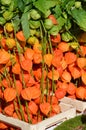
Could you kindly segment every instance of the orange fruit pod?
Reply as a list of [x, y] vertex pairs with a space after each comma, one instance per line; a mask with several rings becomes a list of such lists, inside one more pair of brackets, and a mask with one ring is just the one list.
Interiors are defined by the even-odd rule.
[[4, 110], [5, 114], [9, 116], [12, 116], [14, 111], [14, 107], [13, 103], [11, 103], [5, 107]]
[[53, 56], [57, 57], [61, 59], [63, 58], [63, 52], [59, 49], [56, 48], [53, 53]]
[[30, 72], [32, 68], [33, 62], [32, 64], [32, 60], [28, 59], [25, 59], [21, 61], [20, 64], [22, 69], [28, 71], [26, 72]]
[[60, 105], [58, 104], [52, 104], [52, 112], [57, 113], [55, 114], [59, 114], [61, 111]]
[[79, 55], [81, 56], [85, 56], [86, 54], [86, 46], [85, 45], [81, 45], [79, 49], [78, 50]]
[[81, 72], [81, 77], [82, 81], [86, 86], [86, 70], [82, 69]]
[[64, 42], [60, 42], [57, 47], [61, 50], [63, 51], [61, 52], [66, 52], [70, 50], [70, 47], [68, 43]]
[[26, 87], [30, 87], [34, 85], [35, 85], [36, 82], [33, 76], [30, 75], [28, 82], [26, 83]]
[[51, 38], [52, 45], [54, 46], [61, 42], [61, 36], [59, 32], [56, 36], [51, 35], [50, 39]]
[[1, 130], [8, 129], [8, 125], [2, 122], [0, 122], [0, 128]]
[[61, 88], [57, 88], [56, 92], [55, 90], [55, 96], [58, 98], [56, 99], [60, 99], [63, 98], [66, 94], [66, 90]]
[[52, 65], [57, 68], [57, 67], [61, 66], [61, 63], [60, 63], [63, 57], [63, 52], [59, 49], [55, 49], [53, 53]]
[[21, 94], [22, 98], [26, 100], [31, 101], [31, 99], [35, 99], [39, 97], [41, 95], [41, 91], [40, 88], [39, 88], [35, 86], [31, 87], [25, 88], [21, 91]]
[[63, 70], [65, 70], [68, 66], [65, 59], [63, 58], [65, 57], [63, 57], [60, 63], [62, 67]]
[[23, 31], [20, 31], [16, 33], [16, 38], [20, 41], [25, 42], [26, 41], [25, 37], [23, 33]]
[[1, 82], [1, 86], [4, 86], [6, 89], [9, 85], [9, 81], [8, 81], [4, 78]]
[[67, 92], [68, 94], [73, 95], [76, 93], [76, 87], [74, 83], [70, 82], [68, 85]]
[[24, 51], [24, 55], [25, 59], [33, 60], [34, 52], [34, 50], [30, 48], [26, 48], [25, 53]]
[[0, 99], [3, 99], [3, 93], [1, 87], [0, 90]]
[[40, 64], [42, 61], [42, 54], [37, 52], [35, 52], [33, 58], [33, 63], [36, 64]]
[[41, 94], [41, 88], [40, 90], [39, 86], [37, 86], [33, 85], [35, 86], [31, 87], [32, 99], [34, 99], [38, 98]]
[[76, 96], [77, 98], [82, 100], [86, 99], [86, 88], [82, 87], [84, 86], [78, 86], [80, 87], [76, 88]]
[[51, 14], [47, 17], [52, 20], [53, 24], [56, 25], [58, 24], [58, 22], [54, 15], [52, 14]]
[[79, 69], [76, 65], [75, 67], [71, 67], [70, 71], [71, 75], [74, 79], [80, 78], [81, 76], [81, 72], [80, 67]]
[[77, 59], [76, 53], [75, 55], [73, 52], [66, 52], [64, 58], [67, 64], [69, 64], [74, 63]]
[[50, 96], [50, 95], [46, 98], [48, 98], [47, 101], [48, 102], [54, 104], [58, 104], [58, 100], [55, 95]]
[[40, 110], [43, 114], [47, 116], [50, 111], [51, 107], [50, 103], [46, 102], [42, 103], [40, 105]]
[[67, 82], [63, 82], [59, 81], [57, 83], [57, 87], [61, 88], [67, 91], [68, 87], [68, 83]]
[[86, 58], [84, 57], [81, 57], [77, 58], [77, 64], [80, 69], [85, 68], [86, 66]]
[[[41, 67], [39, 68], [38, 68], [34, 70], [33, 69], [33, 74], [36, 80], [39, 81], [41, 80], [42, 76], [42, 71]], [[44, 79], [46, 78], [46, 73], [45, 69], [43, 73]]]
[[20, 69], [20, 64], [18, 62], [16, 63], [12, 66], [12, 73], [16, 74], [20, 74], [21, 68]]
[[19, 78], [21, 82], [21, 83], [25, 82], [25, 84], [29, 81], [30, 75], [28, 72], [24, 72], [22, 73], [24, 74], [20, 73]]
[[53, 55], [48, 53], [49, 54], [45, 54], [44, 57], [44, 63], [48, 65], [48, 67], [50, 67], [52, 63]]
[[30, 101], [28, 104], [28, 108], [31, 114], [36, 115], [37, 115], [38, 107], [38, 106], [34, 101]]
[[4, 49], [0, 49], [0, 64], [6, 64], [10, 59], [10, 54], [6, 51]]
[[66, 96], [72, 99], [76, 99], [76, 95], [75, 94], [73, 95], [70, 95], [70, 94]]
[[6, 50], [7, 50], [6, 43], [6, 38], [2, 37], [1, 40], [0, 44], [1, 44], [2, 47]]
[[69, 72], [66, 70], [64, 70], [61, 76], [61, 80], [65, 82], [70, 82], [72, 78], [70, 72]]
[[51, 61], [53, 66], [57, 68], [60, 66], [61, 66], [61, 59], [58, 55], [58, 58], [57, 56], [53, 56], [52, 61]]
[[58, 70], [53, 69], [55, 70], [52, 71], [51, 69], [48, 73], [48, 78], [52, 80], [58, 80], [59, 78], [59, 74]]
[[42, 69], [40, 68], [36, 68], [38, 69], [33, 70], [33, 74], [36, 80], [39, 81], [41, 80], [42, 74]]
[[16, 98], [16, 94], [17, 94], [15, 89], [10, 87], [9, 87], [5, 89], [3, 95], [4, 93], [4, 99], [7, 101], [5, 102], [9, 102], [15, 99]]
[[32, 99], [31, 90], [30, 91], [31, 88], [29, 86], [28, 88], [22, 89], [21, 94], [22, 98], [29, 101]]
[[33, 45], [33, 48], [34, 52], [38, 53], [42, 53], [42, 45], [39, 43], [37, 43]]

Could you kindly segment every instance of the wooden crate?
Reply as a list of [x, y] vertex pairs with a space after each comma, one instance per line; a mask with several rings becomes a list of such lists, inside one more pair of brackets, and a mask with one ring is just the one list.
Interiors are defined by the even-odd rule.
[[22, 130], [47, 130], [51, 128], [56, 126], [66, 120], [72, 118], [76, 116], [76, 109], [71, 105], [66, 104], [61, 102], [60, 105], [61, 109], [61, 113], [58, 114], [52, 117], [48, 118], [44, 120], [39, 123], [32, 125], [34, 124], [30, 124], [17, 119], [15, 119], [12, 117], [8, 117], [2, 114], [0, 114], [0, 121], [10, 125], [14, 127], [20, 128]]
[[68, 98], [70, 97], [65, 97], [59, 100], [61, 101], [61, 102], [69, 104], [76, 108], [77, 112], [78, 112], [82, 113], [86, 108], [86, 101], [81, 101], [76, 99]]

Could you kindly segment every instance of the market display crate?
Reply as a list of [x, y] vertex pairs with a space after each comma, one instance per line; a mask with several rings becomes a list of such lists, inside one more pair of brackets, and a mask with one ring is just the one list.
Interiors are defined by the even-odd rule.
[[44, 120], [39, 123], [35, 124], [30, 124], [20, 120], [16, 119], [15, 119], [12, 117], [8, 117], [2, 114], [0, 114], [0, 121], [7, 124], [17, 128], [20, 128], [22, 130], [48, 130], [48, 129], [53, 127], [54, 125], [54, 127], [66, 120], [72, 118], [76, 116], [76, 111], [75, 107], [74, 107], [71, 105], [66, 104], [61, 102], [60, 105], [61, 109], [61, 113], [58, 114], [52, 117], [48, 118]]
[[69, 104], [76, 108], [77, 112], [81, 112], [82, 113], [86, 108], [86, 101], [81, 101], [77, 99], [73, 99], [68, 97], [65, 97], [60, 100], [60, 101], [65, 103], [68, 104]]

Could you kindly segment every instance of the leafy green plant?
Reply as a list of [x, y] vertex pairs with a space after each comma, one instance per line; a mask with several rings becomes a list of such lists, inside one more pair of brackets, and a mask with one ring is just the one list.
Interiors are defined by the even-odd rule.
[[[82, 1], [74, 0], [54, 0], [34, 0], [18, 0], [12, 1], [8, 0], [8, 1], [1, 0], [0, 3], [0, 8], [1, 8], [0, 12], [0, 16], [2, 19], [0, 23], [1, 27], [2, 26], [8, 21], [12, 21], [16, 29], [14, 30], [18, 31], [20, 28], [23, 29], [24, 34], [26, 38], [27, 39], [30, 35], [30, 27], [29, 20], [35, 20], [36, 22], [39, 20], [43, 22], [42, 26], [44, 23], [44, 22], [49, 15], [52, 14], [56, 17], [58, 24], [59, 25], [54, 26], [50, 29], [52, 30], [47, 30], [47, 33], [54, 35], [57, 35], [58, 32], [62, 33], [66, 31], [72, 33], [72, 36], [76, 34], [73, 32], [77, 31], [75, 29], [77, 26], [78, 28], [77, 32], [82, 31], [80, 30], [86, 31], [86, 0], [80, 0]], [[10, 18], [9, 16], [8, 18], [9, 14], [5, 12], [10, 12]], [[33, 11], [30, 15], [31, 10]]]
[[83, 119], [83, 115], [79, 115], [81, 116], [77, 116], [64, 122], [53, 130], [86, 130], [86, 124], [82, 122], [84, 121], [82, 121]]

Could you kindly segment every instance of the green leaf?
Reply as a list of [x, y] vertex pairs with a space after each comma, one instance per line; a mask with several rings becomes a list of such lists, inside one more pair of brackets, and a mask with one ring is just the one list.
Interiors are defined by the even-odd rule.
[[[60, 4], [63, 10], [64, 10], [71, 7], [73, 3], [74, 4], [75, 4], [75, 0], [59, 0], [62, 2]], [[68, 6], [68, 7], [67, 8], [67, 6]]]
[[16, 10], [18, 6], [18, 4], [17, 0], [13, 0], [15, 1], [11, 1], [11, 3], [9, 7], [9, 10], [12, 11]]
[[68, 30], [70, 29], [72, 25], [70, 19], [67, 18], [66, 21], [65, 25], [65, 29]]
[[31, 0], [24, 0], [22, 1], [26, 4], [24, 5], [31, 3], [33, 1]]
[[57, 19], [58, 21], [58, 26], [59, 30], [61, 30], [66, 21], [66, 19], [65, 19], [61, 16]]
[[22, 1], [26, 4], [25, 5], [35, 2], [37, 0], [24, 0]]
[[75, 5], [75, 0], [71, 0], [66, 4], [65, 8], [66, 6], [66, 10], [69, 15], [70, 13], [71, 7], [72, 9]]
[[27, 39], [30, 35], [29, 23], [28, 18], [28, 11], [27, 13], [23, 13], [22, 17], [21, 18], [21, 23], [24, 34], [25, 38]]
[[86, 31], [86, 11], [83, 9], [82, 8], [80, 9], [73, 8], [71, 11], [71, 15], [73, 19], [73, 20], [80, 28], [81, 29], [84, 31]]
[[32, 9], [33, 5], [32, 4], [28, 4], [30, 5], [25, 6], [24, 11], [24, 13], [27, 12]]
[[49, 8], [50, 9], [52, 7], [53, 7], [59, 2], [56, 0], [51, 1], [53, 0], [39, 0], [33, 3], [33, 5], [39, 10], [43, 13], [45, 14]]
[[17, 32], [20, 28], [20, 22], [19, 15], [16, 15], [13, 19], [12, 23], [13, 22], [15, 32]]
[[21, 12], [25, 11], [24, 10], [25, 5], [23, 1], [24, 0], [18, 0], [18, 7]]
[[58, 18], [62, 13], [62, 11], [60, 5], [57, 5], [54, 9], [53, 11], [55, 12], [55, 17]]

